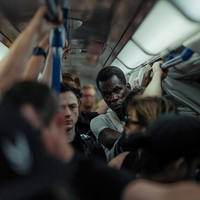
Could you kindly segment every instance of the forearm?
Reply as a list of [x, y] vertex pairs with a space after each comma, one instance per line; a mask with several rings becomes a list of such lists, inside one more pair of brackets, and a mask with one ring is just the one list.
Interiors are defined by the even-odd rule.
[[36, 81], [41, 70], [44, 62], [44, 57], [42, 56], [32, 56], [29, 61], [24, 73], [23, 78], [25, 80], [34, 80]]
[[9, 52], [5, 58], [2, 61], [0, 65], [0, 91], [6, 87], [17, 81], [22, 79], [24, 70], [27, 62], [32, 50], [33, 45], [35, 42], [37, 37], [37, 33], [30, 27], [20, 34], [14, 43], [11, 47]]
[[45, 12], [45, 8], [41, 7], [36, 14], [32, 19], [25, 30], [18, 36], [16, 40], [11, 47], [9, 52], [6, 57], [2, 60], [0, 67], [0, 92], [7, 87], [8, 87], [12, 84], [17, 81], [22, 80], [23, 76], [23, 73], [27, 62], [31, 54], [33, 46], [35, 43], [37, 38], [40, 34], [40, 27], [41, 19], [43, 16]]
[[44, 70], [40, 79], [39, 82], [43, 83], [49, 86], [50, 88], [52, 84], [52, 49], [50, 48], [47, 58]]
[[149, 84], [145, 90], [143, 94], [143, 96], [162, 96], [162, 91], [161, 80], [162, 82], [161, 77], [161, 75], [159, 74], [155, 74], [152, 79], [152, 80]]
[[98, 112], [100, 114], [105, 114], [108, 109], [108, 107], [104, 100], [102, 100], [99, 102], [99, 106], [96, 108], [95, 112]]
[[121, 134], [122, 133], [109, 129], [111, 128], [105, 128], [107, 129], [103, 129], [100, 133], [98, 139], [100, 143], [101, 143], [108, 148], [110, 148], [111, 149], [116, 141], [119, 137]]
[[[29, 60], [24, 73], [24, 79], [27, 80], [37, 80], [38, 76], [41, 71], [42, 68], [45, 61], [45, 56], [43, 55], [32, 55], [30, 59]], [[46, 34], [46, 36], [40, 42], [37, 47], [41, 48], [44, 52], [47, 52], [49, 45], [49, 34]]]
[[[27, 62], [31, 54], [33, 47], [35, 44], [38, 37], [47, 33], [50, 29], [55, 28], [59, 26], [63, 23], [63, 21], [59, 16], [58, 22], [54, 23], [54, 24], [47, 21], [44, 17], [46, 10], [45, 6], [41, 6], [37, 11], [33, 18], [31, 20], [27, 27], [18, 37], [12, 46], [9, 52], [5, 58], [2, 61], [0, 65], [0, 92], [1, 92], [11, 85], [15, 82], [23, 79], [23, 75], [25, 68]], [[62, 13], [61, 8], [58, 13]]]

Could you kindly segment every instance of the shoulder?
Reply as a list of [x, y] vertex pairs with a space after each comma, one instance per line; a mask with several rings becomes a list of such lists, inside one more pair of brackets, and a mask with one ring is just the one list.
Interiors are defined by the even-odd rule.
[[98, 135], [103, 129], [108, 128], [115, 130], [117, 129], [115, 127], [109, 118], [106, 114], [101, 114], [103, 115], [100, 115], [91, 120], [90, 125], [91, 130], [96, 137], [98, 138]]
[[91, 122], [104, 121], [110, 121], [108, 115], [104, 114], [100, 114], [102, 115], [99, 115], [92, 119]]
[[130, 152], [126, 151], [128, 152], [125, 152], [121, 153], [112, 159], [108, 164], [109, 166], [115, 168], [120, 169], [124, 160], [126, 157]]
[[95, 128], [95, 130], [98, 129], [102, 130], [104, 128], [108, 128], [112, 127], [112, 123], [109, 118], [106, 114], [101, 114], [103, 115], [100, 115], [92, 119], [90, 123], [90, 127], [93, 133]]

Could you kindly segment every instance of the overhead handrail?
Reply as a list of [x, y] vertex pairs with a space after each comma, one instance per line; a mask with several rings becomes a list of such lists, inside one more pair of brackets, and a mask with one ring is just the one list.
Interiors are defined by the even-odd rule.
[[187, 60], [193, 55], [194, 51], [193, 51], [188, 48], [186, 48], [181, 54], [181, 55], [174, 57], [174, 58], [170, 56], [170, 58], [165, 63], [160, 66], [163, 70], [165, 70], [173, 66], [174, 65], [179, 63], [185, 60]]

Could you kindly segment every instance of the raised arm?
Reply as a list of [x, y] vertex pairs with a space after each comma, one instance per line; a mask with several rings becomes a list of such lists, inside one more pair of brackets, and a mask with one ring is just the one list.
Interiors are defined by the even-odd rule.
[[150, 75], [152, 71], [152, 67], [150, 66], [144, 74], [143, 77], [141, 85], [141, 87], [147, 87], [151, 80], [151, 79]]
[[162, 96], [162, 88], [161, 84], [162, 80], [166, 77], [166, 73], [160, 68], [160, 65], [163, 64], [163, 61], [157, 61], [159, 62], [155, 62], [152, 67], [153, 72], [153, 76], [151, 81], [145, 90], [143, 94], [143, 96]]
[[63, 22], [62, 17], [59, 17], [59, 18], [58, 22], [53, 24], [53, 23], [48, 22], [44, 17], [46, 12], [46, 8], [42, 5], [37, 11], [24, 31], [18, 36], [16, 40], [11, 47], [9, 52], [3, 60], [1, 61], [0, 66], [0, 93], [15, 82], [23, 79], [23, 75], [27, 62], [32, 51], [33, 47], [36, 42], [37, 38], [41, 35], [43, 35], [51, 29], [60, 26]]
[[45, 84], [49, 86], [50, 88], [52, 84], [52, 48], [50, 47], [48, 55], [46, 61], [44, 69], [41, 77], [39, 81], [40, 82]]
[[[41, 54], [39, 55], [32, 55], [30, 59], [29, 60], [24, 73], [24, 80], [37, 80], [38, 76], [41, 71], [42, 68], [45, 61], [45, 56]], [[45, 53], [47, 52], [49, 45], [49, 33], [46, 33], [46, 34], [39, 43], [37, 47], [35, 48], [41, 48], [39, 49]]]

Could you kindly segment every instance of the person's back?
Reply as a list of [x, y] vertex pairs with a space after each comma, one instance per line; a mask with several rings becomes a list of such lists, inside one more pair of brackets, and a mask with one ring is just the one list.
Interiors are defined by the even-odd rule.
[[156, 183], [152, 181], [141, 179], [142, 180], [137, 180], [132, 182], [127, 186], [123, 192], [122, 197], [125, 200], [133, 200], [137, 199], [144, 200], [193, 200], [199, 200], [200, 192], [200, 188], [199, 184], [191, 181], [184, 181], [176, 183], [170, 184], [166, 184]]

